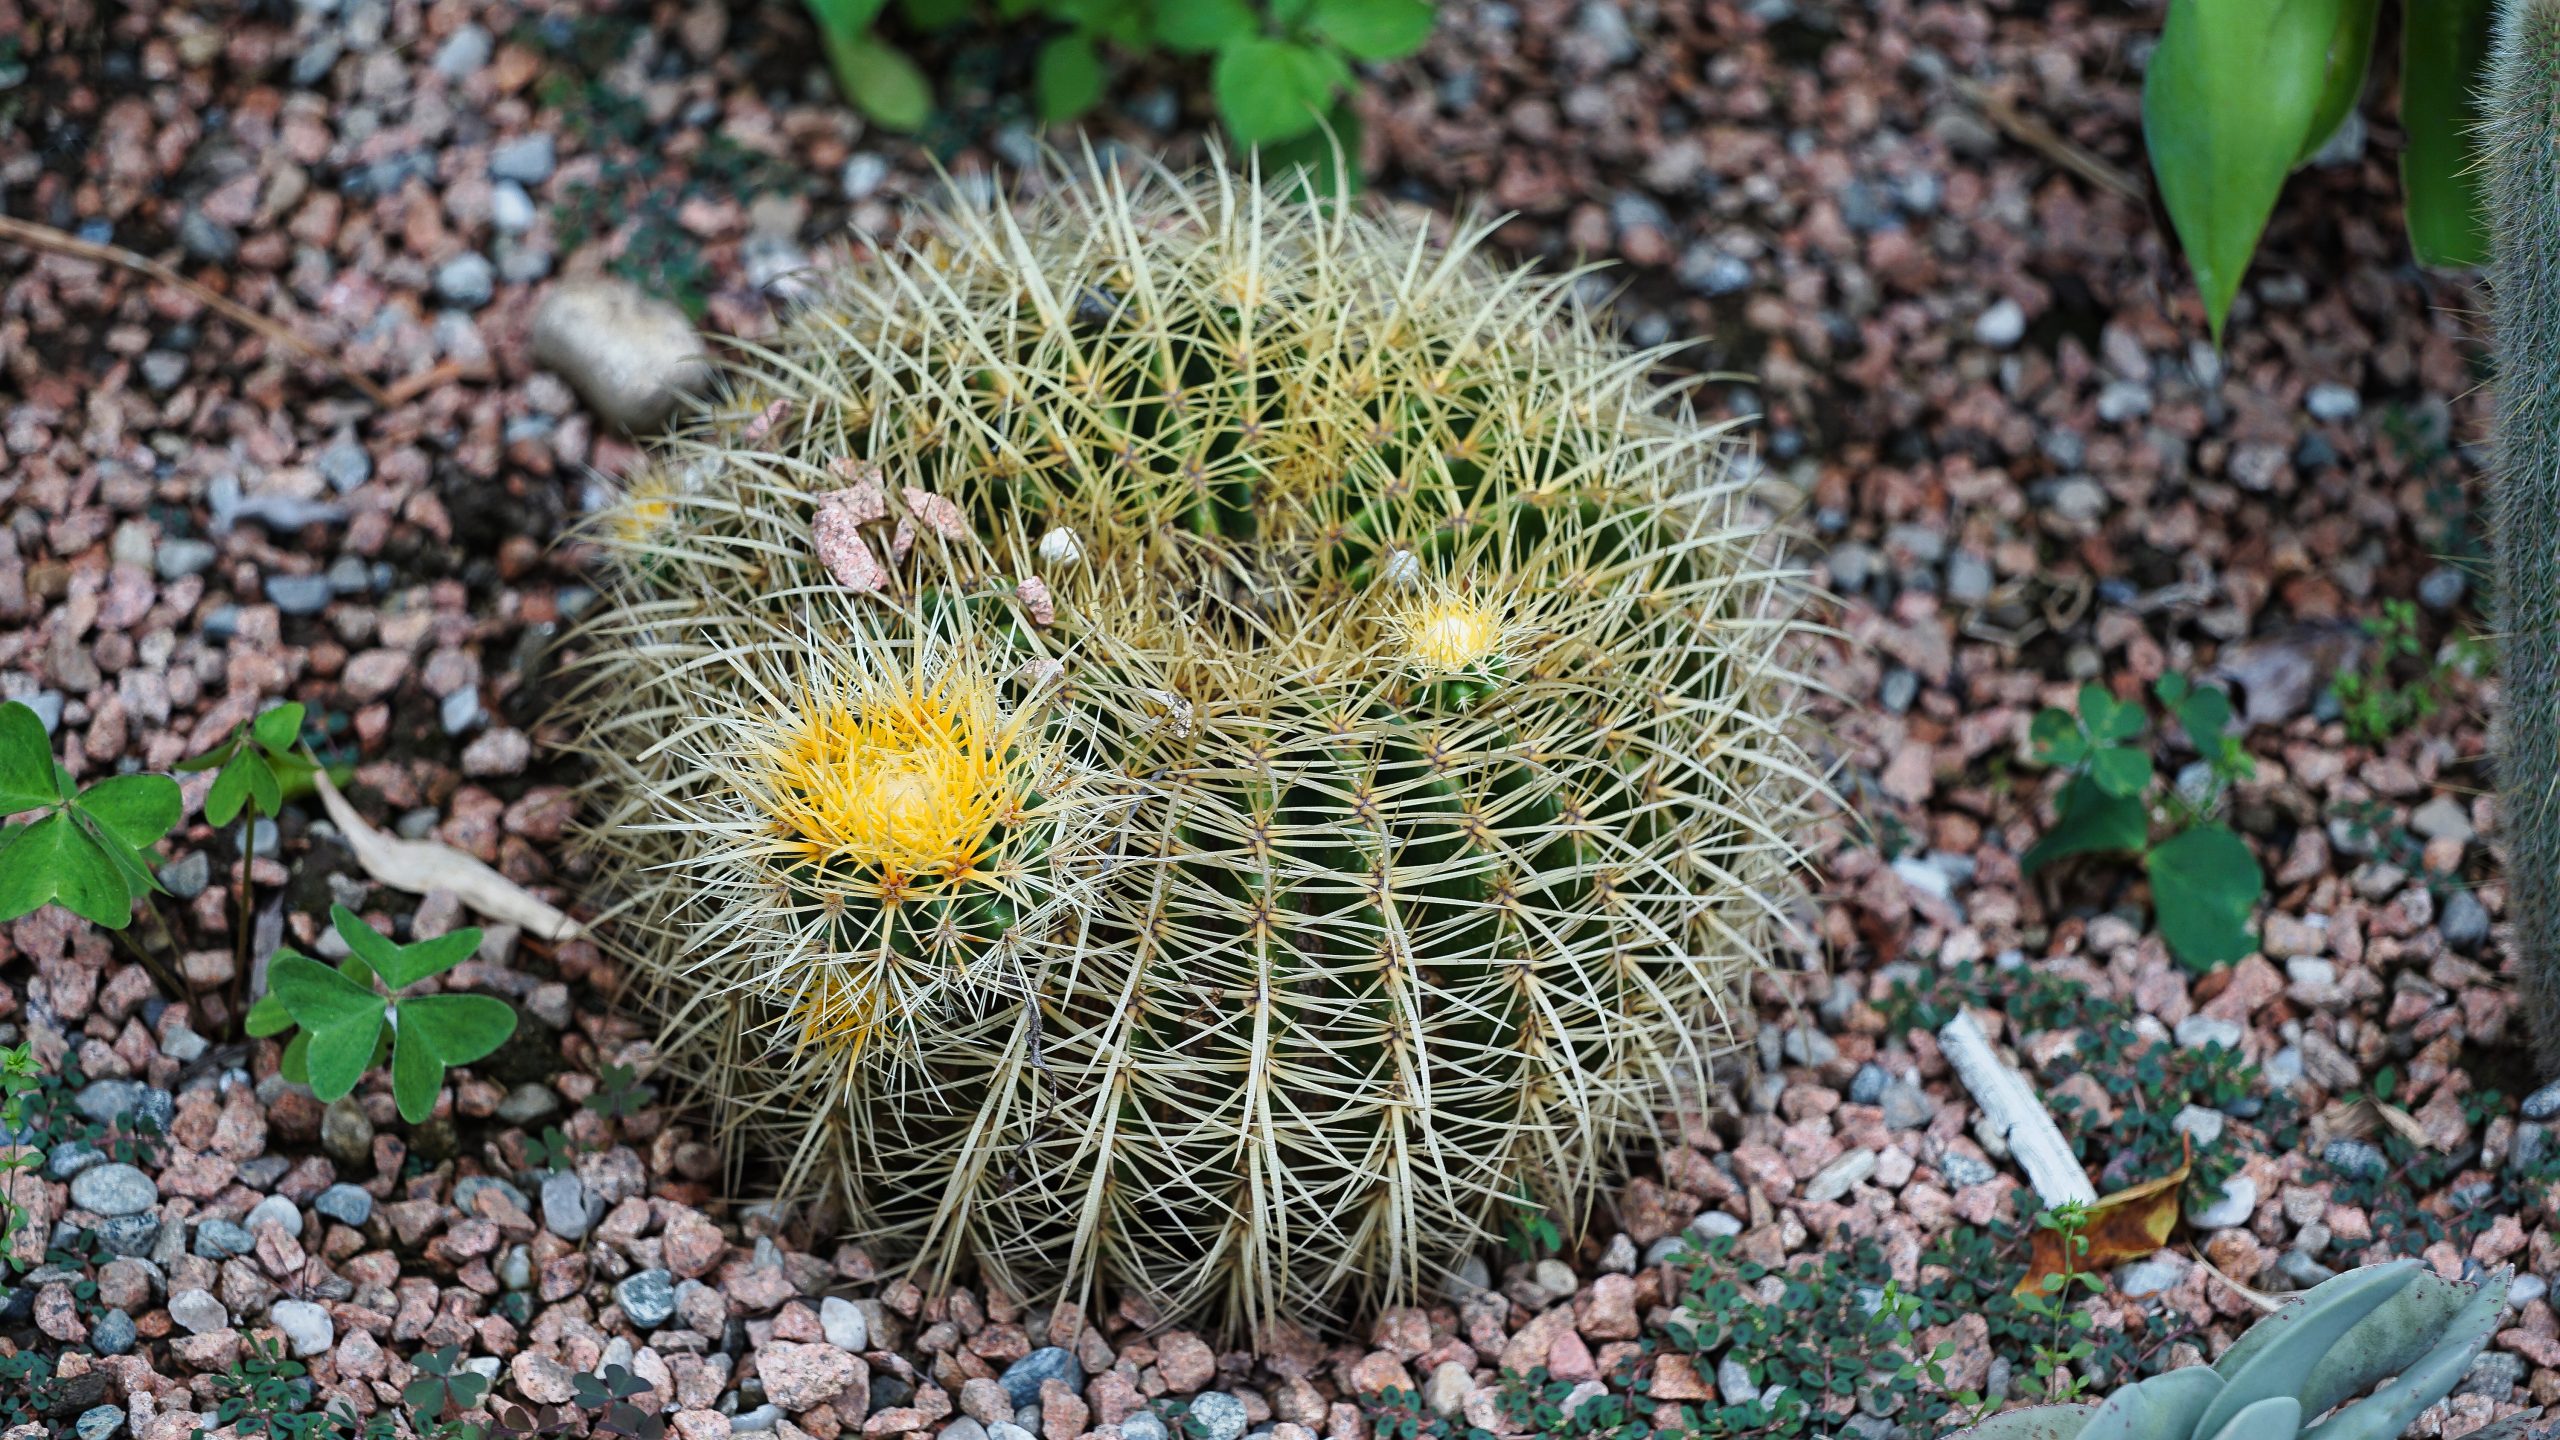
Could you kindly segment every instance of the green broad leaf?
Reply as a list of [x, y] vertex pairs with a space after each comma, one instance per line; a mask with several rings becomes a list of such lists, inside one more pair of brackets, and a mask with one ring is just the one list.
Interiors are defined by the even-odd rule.
[[311, 1085], [308, 1063], [308, 1053], [311, 1039], [309, 1031], [299, 1031], [287, 1044], [279, 1059], [279, 1075], [289, 1083]]
[[261, 753], [244, 746], [239, 761], [244, 769], [252, 808], [257, 815], [273, 817], [280, 813], [283, 802], [281, 782], [271, 762]]
[[288, 702], [268, 709], [256, 717], [251, 726], [251, 734], [256, 743], [270, 755], [281, 758], [289, 754], [299, 735], [307, 712], [300, 702]]
[[244, 1019], [244, 1028], [249, 1036], [262, 1038], [282, 1033], [293, 1026], [292, 1016], [279, 998], [271, 994], [260, 998], [250, 1009]]
[[55, 765], [50, 741], [35, 710], [21, 702], [12, 701], [0, 706], [0, 816], [51, 805], [56, 802]]
[[1299, 198], [1318, 202], [1357, 194], [1361, 188], [1360, 155], [1363, 129], [1355, 107], [1346, 100], [1338, 101], [1320, 128], [1303, 135], [1259, 147], [1265, 177], [1295, 172], [1304, 177]]
[[367, 1018], [322, 1027], [305, 1021], [303, 1033], [309, 1041], [306, 1057], [310, 1085], [316, 1097], [328, 1103], [349, 1094], [368, 1068], [374, 1064], [385, 1023], [385, 1012], [378, 1002]]
[[920, 29], [934, 31], [951, 28], [968, 19], [972, 10], [971, 0], [901, 0], [900, 11], [908, 22]]
[[2070, 713], [2057, 708], [2048, 708], [2039, 712], [2031, 723], [2030, 740], [2039, 761], [2049, 766], [2067, 767], [2077, 765], [2089, 755], [2089, 744], [2077, 718]]
[[478, 927], [464, 927], [434, 938], [402, 947], [400, 952], [402, 971], [413, 978], [400, 983], [409, 984], [446, 971], [476, 954], [484, 934]]
[[472, 994], [441, 994], [402, 1000], [396, 1008], [401, 1045], [414, 1041], [424, 1044], [437, 1059], [448, 1065], [468, 1064], [486, 1056], [506, 1041], [516, 1029], [517, 1017], [512, 1007], [494, 997]]
[[2225, 825], [2210, 823], [2196, 826], [2152, 848], [2145, 857], [2159, 928], [2172, 953], [2189, 968], [2200, 971], [2241, 960], [2258, 947], [2248, 921], [2264, 888], [2263, 874], [2246, 844]]
[[2368, 77], [2373, 39], [2381, 0], [2342, 0], [2339, 27], [2331, 45], [2324, 87], [2295, 165], [2305, 164], [2336, 135], [2360, 99]]
[[2330, 86], [2331, 67], [2356, 0], [2172, 0], [2144, 82], [2143, 110], [2146, 144], [2161, 196], [2196, 277], [2217, 344], [2234, 298], [2289, 171], [2309, 138]]
[[910, 132], [921, 128], [931, 113], [933, 98], [930, 82], [904, 53], [865, 32], [846, 34], [830, 24], [821, 33], [832, 70], [848, 101], [875, 123], [893, 131]]
[[2140, 794], [2151, 777], [2152, 767], [2148, 755], [2139, 750], [2118, 746], [2107, 746], [2094, 752], [2091, 758], [2089, 776], [2101, 790], [2114, 797], [2134, 797]]
[[241, 746], [240, 740], [235, 736], [198, 755], [178, 762], [174, 768], [181, 773], [194, 773], [216, 768], [228, 763]]
[[1315, 0], [1310, 16], [1312, 29], [1358, 60], [1375, 62], [1397, 59], [1417, 51], [1429, 37], [1434, 22], [1433, 6], [1425, 0]]
[[415, 1001], [403, 1005], [392, 1049], [391, 1072], [395, 1102], [402, 1118], [412, 1125], [422, 1123], [431, 1116], [447, 1067], [424, 1038], [416, 1033], [407, 1013]]
[[822, 32], [860, 35], [868, 31], [886, 5], [886, 0], [807, 0], [810, 13], [818, 22]]
[[2194, 690], [2175, 706], [2175, 712], [2191, 747], [2208, 756], [2219, 753], [2234, 713], [2227, 691], [2209, 687]]
[[361, 916], [343, 904], [333, 904], [330, 912], [333, 928], [348, 945], [354, 956], [382, 978], [387, 986], [395, 992], [415, 980], [394, 977], [402, 968], [399, 945], [377, 931]]
[[235, 819], [250, 796], [250, 771], [265, 769], [257, 758], [243, 752], [236, 752], [222, 767], [204, 801], [203, 814], [206, 821], [216, 827], [227, 826]]
[[2141, 850], [2148, 839], [2148, 815], [2140, 799], [2110, 794], [2087, 775], [2075, 777], [2063, 790], [2054, 827], [2021, 857], [2022, 869], [2031, 872], [2070, 856], [2095, 853], [2127, 853]]
[[2478, 268], [2489, 261], [2478, 132], [2483, 120], [2478, 101], [2494, 30], [2495, 0], [2423, 0], [2402, 7], [2403, 44], [2401, 116], [2408, 139], [2401, 157], [2406, 222], [2415, 255], [2421, 264], [2444, 269]]
[[111, 930], [121, 930], [132, 920], [132, 893], [112, 856], [68, 814], [58, 812], [14, 829], [0, 855], [0, 922], [14, 920], [56, 900], [81, 918]]
[[279, 951], [269, 963], [269, 990], [281, 1001], [296, 1022], [309, 1031], [348, 1029], [380, 1022], [385, 1003], [381, 994], [344, 974], [294, 951]]
[[1176, 0], [1156, 6], [1153, 29], [1154, 37], [1162, 46], [1177, 53], [1207, 54], [1256, 32], [1258, 24], [1254, 11], [1242, 0]]
[[2100, 743], [2130, 739], [2140, 734], [2144, 724], [2144, 714], [2139, 705], [2118, 701], [2105, 687], [2092, 683], [2083, 686], [2079, 694], [2080, 719], [2090, 737]]
[[78, 825], [110, 861], [131, 898], [140, 898], [163, 890], [153, 868], [151, 858], [86, 814], [75, 809], [70, 812]]
[[1091, 35], [1080, 31], [1060, 35], [1045, 43], [1037, 57], [1034, 77], [1039, 117], [1046, 123], [1063, 122], [1085, 113], [1100, 99], [1105, 83], [1105, 71]]
[[1221, 49], [1212, 70], [1212, 90], [1222, 119], [1233, 138], [1242, 145], [1257, 146], [1302, 135], [1317, 128], [1344, 74], [1339, 59], [1319, 49], [1294, 42], [1255, 36], [1238, 40]]
[[175, 826], [182, 813], [182, 795], [177, 783], [161, 775], [133, 775], [112, 777], [84, 790], [74, 803], [77, 809], [136, 851], [157, 843]]

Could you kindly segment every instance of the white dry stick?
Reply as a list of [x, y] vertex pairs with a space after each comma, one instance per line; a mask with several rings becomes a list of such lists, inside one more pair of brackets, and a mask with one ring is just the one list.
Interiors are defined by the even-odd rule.
[[565, 913], [534, 896], [475, 857], [437, 841], [403, 839], [383, 834], [368, 824], [337, 789], [324, 771], [316, 772], [313, 779], [331, 819], [345, 837], [361, 866], [377, 881], [417, 895], [438, 889], [450, 891], [471, 909], [488, 918], [515, 925], [546, 940], [558, 941], [578, 937], [583, 929]]
[[2097, 1193], [2052, 1119], [2023, 1075], [1998, 1057], [1977, 1021], [1962, 1010], [1937, 1033], [1944, 1056], [1985, 1114], [1994, 1132], [2004, 1137], [2043, 1205], [2049, 1208], [2071, 1203], [2094, 1204]]

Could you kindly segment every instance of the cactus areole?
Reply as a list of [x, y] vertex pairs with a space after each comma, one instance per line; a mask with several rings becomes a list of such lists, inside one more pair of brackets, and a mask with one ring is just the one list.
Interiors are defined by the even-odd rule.
[[938, 215], [878, 258], [850, 263], [741, 370], [729, 399], [662, 447], [592, 528], [619, 578], [586, 630], [580, 724], [603, 791], [595, 840], [620, 907], [611, 927], [673, 1064], [713, 1100], [742, 1185], [840, 1205], [848, 1231], [914, 1260], [928, 1285], [969, 1267], [1027, 1300], [1113, 1291], [1238, 1334], [1427, 1295], [1531, 1197], [1574, 1214], [1683, 1084], [1694, 1094], [1733, 1035], [1737, 983], [1777, 943], [1823, 783], [1795, 738], [1799, 595], [1732, 443], [1574, 303], [1572, 279], [1504, 271], [1405, 222], [1293, 201], [1220, 171], [1198, 181], [1100, 171], [1060, 177], [1046, 199]]
[[2505, 1271], [2478, 1283], [2446, 1282], [2413, 1259], [2347, 1271], [2296, 1297], [2248, 1331], [2213, 1365], [2176, 1370], [2124, 1387], [2096, 1405], [2041, 1406], [2011, 1411], [1959, 1433], [1953, 1440], [2364, 1440], [2397, 1440], [2420, 1413], [2449, 1394], [2494, 1333], [2505, 1310], [2509, 1279]]

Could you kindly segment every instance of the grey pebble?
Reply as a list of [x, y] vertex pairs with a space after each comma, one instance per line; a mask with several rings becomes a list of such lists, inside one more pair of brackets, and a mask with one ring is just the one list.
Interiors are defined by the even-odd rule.
[[[102, 1404], [82, 1412], [74, 1424], [73, 1431], [78, 1440], [108, 1440], [125, 1430], [127, 1417], [124, 1407], [112, 1404]], [[128, 1320], [126, 1324], [129, 1331], [132, 1323]]]
[[466, 24], [451, 35], [437, 51], [433, 64], [438, 73], [449, 79], [464, 79], [475, 73], [488, 63], [493, 52], [493, 40], [488, 31], [476, 24]]
[[1238, 1440], [1244, 1433], [1249, 1422], [1243, 1402], [1232, 1395], [1219, 1391], [1203, 1392], [1191, 1402], [1188, 1414], [1190, 1420], [1202, 1428], [1209, 1440]]
[[352, 1227], [361, 1227], [371, 1217], [374, 1198], [366, 1191], [352, 1184], [339, 1183], [331, 1185], [312, 1201], [314, 1212]]
[[544, 1226], [560, 1238], [574, 1241], [585, 1237], [605, 1211], [605, 1203], [574, 1174], [559, 1171], [545, 1179], [541, 1186], [541, 1207]]
[[281, 1228], [286, 1235], [299, 1238], [303, 1232], [304, 1224], [300, 1211], [289, 1198], [279, 1195], [270, 1195], [253, 1206], [244, 1219], [242, 1226], [254, 1234], [261, 1225], [273, 1224]]
[[2525, 1119], [2538, 1122], [2548, 1121], [2560, 1116], [2560, 1081], [2554, 1081], [2528, 1094], [2521, 1103], [2520, 1110]]
[[551, 133], [538, 131], [501, 142], [491, 148], [487, 163], [489, 175], [494, 179], [514, 182], [528, 187], [538, 185], [550, 179], [556, 164], [555, 142]]
[[2325, 422], [2337, 422], [2353, 418], [2361, 409], [2360, 396], [2354, 388], [2335, 382], [2324, 382], [2310, 387], [2304, 398], [2305, 409], [2313, 418]]
[[219, 553], [216, 546], [205, 540], [186, 537], [163, 539], [155, 549], [154, 568], [163, 581], [173, 581], [201, 572], [213, 564]]
[[2439, 932], [2449, 947], [2467, 953], [2475, 950], [2489, 937], [2490, 921], [2485, 908], [2473, 893], [2466, 889], [2457, 889], [2450, 893], [2438, 922]]
[[371, 478], [373, 467], [368, 451], [350, 437], [342, 436], [323, 450], [317, 458], [316, 464], [322, 475], [338, 493], [345, 494], [358, 488]]
[[1962, 1189], [1996, 1180], [1999, 1172], [1989, 1163], [1962, 1152], [1948, 1152], [1939, 1165], [1950, 1182]]
[[248, 1254], [254, 1249], [255, 1240], [246, 1228], [236, 1222], [216, 1217], [203, 1220], [195, 1227], [194, 1254], [206, 1259], [218, 1260]]
[[491, 188], [491, 225], [501, 235], [520, 235], [532, 229], [538, 220], [537, 208], [524, 186], [512, 180], [501, 180]]
[[654, 1268], [635, 1273], [614, 1286], [615, 1297], [627, 1320], [638, 1329], [648, 1330], [662, 1325], [674, 1314], [675, 1298], [671, 1273], [663, 1268]]
[[448, 303], [473, 309], [485, 306], [493, 298], [496, 281], [495, 267], [488, 257], [475, 251], [466, 251], [444, 262], [435, 272], [434, 284], [437, 295]]
[[210, 881], [210, 858], [204, 851], [191, 851], [159, 869], [159, 879], [172, 897], [179, 900], [192, 900], [206, 889]]
[[91, 1343], [101, 1354], [113, 1356], [129, 1353], [138, 1340], [137, 1327], [129, 1314], [119, 1309], [110, 1309], [94, 1323], [91, 1333]]
[[999, 1378], [1011, 1402], [1018, 1407], [1039, 1399], [1041, 1383], [1052, 1378], [1074, 1386], [1083, 1379], [1082, 1366], [1072, 1351], [1060, 1346], [1047, 1346], [1035, 1350], [1009, 1365]]
[[324, 611], [336, 594], [326, 576], [271, 574], [264, 579], [264, 590], [269, 600], [285, 614], [301, 616], [316, 615]]
[[105, 1217], [138, 1216], [159, 1202], [157, 1186], [144, 1172], [129, 1164], [111, 1163], [86, 1168], [70, 1181], [70, 1197], [74, 1206]]
[[2370, 1142], [2349, 1138], [2331, 1140], [2322, 1151], [2322, 1157], [2330, 1166], [2347, 1175], [2362, 1177], [2377, 1177], [2387, 1172], [2388, 1162], [2382, 1151]]

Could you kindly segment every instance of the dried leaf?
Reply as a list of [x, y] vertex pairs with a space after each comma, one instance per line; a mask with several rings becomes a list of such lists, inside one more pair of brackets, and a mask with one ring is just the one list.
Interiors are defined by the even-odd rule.
[[837, 495], [822, 501], [813, 521], [813, 549], [818, 559], [842, 586], [859, 594], [877, 594], [886, 588], [889, 576], [858, 531], [859, 519], [851, 507], [836, 504]]
[[2313, 1149], [2324, 1148], [2331, 1140], [2343, 1138], [2361, 1139], [2387, 1127], [2412, 1144], [2422, 1146], [2432, 1145], [2423, 1127], [2407, 1110], [2367, 1096], [2353, 1101], [2333, 1102], [2314, 1117], [2311, 1127], [2311, 1141]]
[[[2181, 1163], [2173, 1172], [2102, 1197], [2087, 1209], [2088, 1222], [2080, 1236], [2087, 1248], [2069, 1266], [2078, 1273], [2103, 1272], [2122, 1262], [2151, 1255], [2165, 1246], [2179, 1220], [2182, 1192], [2192, 1167], [2191, 1142], [2183, 1151]], [[2048, 1279], [2066, 1270], [2062, 1233], [2039, 1227], [2032, 1236], [2030, 1265], [2014, 1293], [2027, 1296], [2043, 1292]]]
[[476, 913], [556, 942], [578, 937], [584, 929], [566, 914], [534, 896], [478, 859], [437, 841], [396, 839], [373, 828], [356, 812], [323, 770], [314, 773], [314, 783], [333, 823], [340, 829], [363, 869], [380, 883], [418, 895], [439, 889], [450, 891]]

